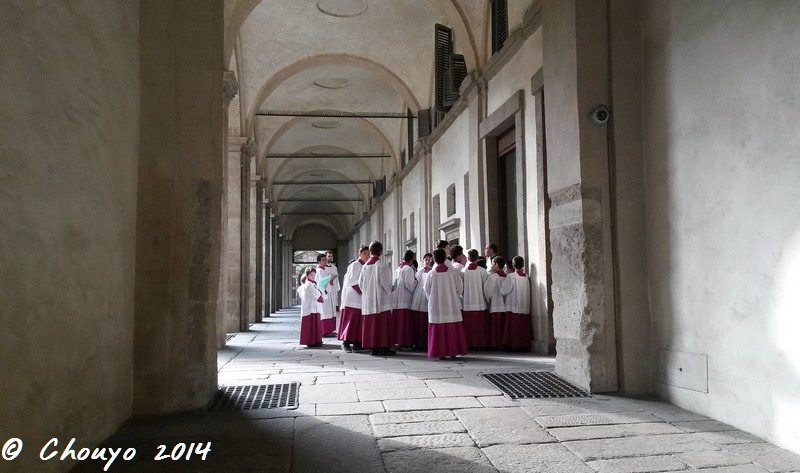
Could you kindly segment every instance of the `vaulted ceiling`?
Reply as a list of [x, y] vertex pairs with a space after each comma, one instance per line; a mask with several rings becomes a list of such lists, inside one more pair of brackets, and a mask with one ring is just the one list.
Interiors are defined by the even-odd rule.
[[[257, 170], [267, 181], [270, 203], [289, 239], [296, 229], [313, 224], [328, 227], [337, 239], [343, 239], [369, 208], [373, 181], [397, 174], [401, 167], [401, 152], [408, 152], [407, 121], [399, 116], [432, 107], [434, 71], [434, 24], [440, 23], [454, 29], [455, 50], [465, 56], [468, 71], [480, 65], [486, 58], [489, 0], [225, 0], [225, 60], [238, 79], [239, 93], [229, 119], [233, 129], [258, 141]], [[390, 118], [373, 117], [388, 114]]]

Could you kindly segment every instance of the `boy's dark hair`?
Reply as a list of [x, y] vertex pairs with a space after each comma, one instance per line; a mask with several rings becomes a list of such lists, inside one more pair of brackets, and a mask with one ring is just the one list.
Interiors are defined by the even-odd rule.
[[471, 262], [475, 262], [478, 261], [479, 255], [479, 253], [477, 249], [472, 248], [467, 251], [468, 260]]
[[309, 266], [305, 271], [306, 278], [310, 273], [315, 272], [316, 272], [315, 268], [313, 266]]
[[487, 267], [487, 263], [485, 258], [483, 257], [478, 258], [478, 259], [476, 264], [480, 267], [484, 268], [485, 270]]
[[463, 254], [463, 247], [459, 245], [451, 246], [451, 250], [450, 255], [452, 259], [454, 259], [459, 256]]
[[381, 255], [383, 251], [383, 247], [382, 243], [376, 240], [372, 242], [369, 246], [369, 250], [371, 255], [375, 256], [379, 256]]
[[497, 265], [501, 268], [505, 267], [506, 263], [505, 259], [501, 256], [495, 256], [492, 260], [493, 263], [497, 263]]
[[517, 269], [523, 269], [524, 267], [524, 258], [520, 256], [515, 256], [513, 259], [513, 266]]
[[360, 253], [364, 251], [369, 251], [369, 246], [365, 245], [361, 245], [359, 248], [358, 253]]
[[446, 258], [446, 253], [444, 249], [442, 248], [437, 248], [433, 253], [433, 257], [435, 262], [438, 264], [442, 264], [445, 262]]
[[512, 261], [508, 261], [505, 263], [505, 267], [507, 268], [514, 269]]
[[498, 246], [494, 243], [489, 243], [487, 246], [497, 255], [498, 253]]
[[423, 259], [427, 257], [429, 257], [433, 258], [433, 254], [431, 253], [426, 253], [423, 257]]
[[319, 263], [322, 259], [326, 257], [326, 254], [324, 253], [319, 253], [317, 257], [317, 262]]
[[414, 259], [415, 254], [414, 253], [412, 250], [406, 250], [403, 260], [406, 262], [412, 262]]
[[447, 246], [449, 246], [449, 242], [445, 240], [438, 240], [436, 245], [437, 249], [443, 249]]
[[417, 270], [419, 265], [418, 266], [418, 261], [415, 259], [414, 259], [411, 264], [415, 270]]

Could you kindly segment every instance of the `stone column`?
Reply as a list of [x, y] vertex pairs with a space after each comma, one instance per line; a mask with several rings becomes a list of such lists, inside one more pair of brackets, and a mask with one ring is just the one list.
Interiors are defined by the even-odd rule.
[[228, 246], [229, 232], [227, 231], [228, 223], [228, 186], [226, 185], [228, 177], [228, 148], [229, 144], [228, 129], [229, 105], [238, 92], [238, 82], [234, 73], [226, 70], [223, 74], [223, 131], [222, 176], [221, 226], [222, 230], [221, 235], [220, 275], [218, 287], [217, 320], [217, 348], [223, 347], [226, 343], [227, 326], [226, 322], [228, 301], [228, 273], [227, 269], [229, 262]]
[[134, 312], [133, 416], [147, 416], [205, 407], [217, 388], [216, 335], [217, 296], [219, 292], [221, 220], [223, 130], [222, 64], [223, 2], [210, 0], [165, 2], [145, 0], [139, 3], [140, 102], [138, 180], [136, 228], [136, 264]]
[[224, 248], [226, 265], [221, 268], [225, 272], [226, 296], [225, 319], [226, 332], [236, 332], [240, 331], [241, 281], [241, 193], [241, 148], [247, 142], [247, 138], [230, 136], [228, 140], [228, 156], [226, 165], [227, 177], [225, 182], [227, 201], [227, 217], [225, 227], [225, 240], [226, 244]]
[[256, 142], [249, 138], [246, 143], [241, 146], [241, 160], [240, 175], [241, 195], [240, 199], [241, 208], [240, 245], [241, 250], [240, 258], [239, 331], [244, 332], [249, 330], [249, 324], [252, 320], [250, 308], [250, 300], [251, 234], [250, 227], [252, 222], [250, 217], [251, 199], [251, 164], [256, 152]]
[[595, 392], [617, 391], [617, 373], [613, 263], [611, 248], [607, 131], [605, 126], [596, 126], [587, 117], [598, 104], [607, 104], [609, 100], [606, 2], [584, 2], [576, 0], [560, 0], [543, 3], [544, 86], [547, 92], [545, 105], [548, 163], [547, 170], [548, 190], [552, 205], [550, 212], [550, 231], [554, 311], [554, 332], [557, 342], [556, 373], [574, 384]]
[[264, 315], [264, 264], [265, 260], [264, 255], [265, 229], [265, 181], [261, 179], [257, 182], [256, 197], [256, 225], [254, 242], [255, 246], [256, 259], [255, 276], [255, 322], [262, 322]]

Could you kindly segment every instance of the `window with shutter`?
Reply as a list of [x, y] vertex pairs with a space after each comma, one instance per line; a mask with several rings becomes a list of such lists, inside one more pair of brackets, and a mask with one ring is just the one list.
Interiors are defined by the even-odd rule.
[[447, 70], [449, 69], [453, 50], [452, 41], [452, 30], [440, 24], [435, 24], [435, 105], [434, 110], [437, 112], [445, 112], [446, 102], [447, 82]]
[[430, 109], [426, 109], [418, 111], [418, 136], [422, 137], [430, 135], [432, 129]]
[[492, 0], [492, 54], [500, 50], [508, 36], [508, 25], [507, 4], [507, 0]]

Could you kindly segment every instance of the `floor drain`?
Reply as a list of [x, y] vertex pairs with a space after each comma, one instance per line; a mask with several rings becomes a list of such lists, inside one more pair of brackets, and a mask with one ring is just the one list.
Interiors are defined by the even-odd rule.
[[538, 372], [502, 373], [481, 374], [482, 376], [512, 399], [529, 398], [554, 398], [577, 397], [591, 397], [588, 393], [559, 378], [550, 372], [542, 371]]
[[237, 335], [237, 333], [230, 333], [226, 335], [226, 341], [229, 341]]
[[284, 384], [237, 386], [221, 386], [209, 409], [213, 411], [235, 411], [257, 409], [268, 409], [275, 408], [296, 409], [298, 405], [298, 399], [299, 383], [294, 382]]

